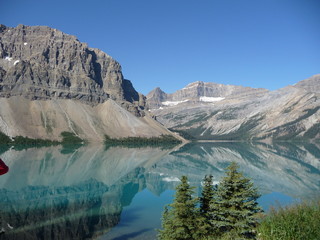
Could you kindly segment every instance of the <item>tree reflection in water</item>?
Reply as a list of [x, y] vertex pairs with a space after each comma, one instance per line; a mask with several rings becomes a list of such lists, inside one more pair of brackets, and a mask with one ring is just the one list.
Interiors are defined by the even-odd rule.
[[[318, 144], [295, 144], [283, 143], [271, 144], [261, 143], [257, 144], [243, 143], [193, 143], [173, 150], [153, 148], [135, 148], [113, 147], [106, 149], [104, 145], [89, 145], [67, 151], [60, 146], [24, 149], [20, 150], [11, 149], [4, 151], [0, 151], [0, 156], [10, 166], [10, 173], [3, 175], [7, 168], [3, 161], [0, 162], [3, 173], [0, 179], [0, 229], [4, 229], [5, 233], [1, 235], [0, 239], [120, 239], [124, 237], [135, 239], [152, 239], [157, 233], [153, 230], [160, 223], [161, 213], [154, 215], [154, 222], [146, 218], [153, 214], [155, 207], [162, 209], [165, 204], [163, 197], [168, 195], [161, 193], [171, 192], [179, 182], [180, 175], [187, 175], [191, 185], [200, 188], [203, 175], [212, 174], [217, 183], [224, 174], [224, 169], [232, 161], [237, 162], [245, 175], [251, 178], [264, 196], [277, 192], [293, 198], [301, 198], [319, 191], [320, 181], [320, 148]], [[137, 213], [133, 222], [128, 220], [131, 205], [133, 207], [142, 206]], [[157, 202], [157, 197], [163, 199]], [[151, 224], [146, 227], [146, 221]]]

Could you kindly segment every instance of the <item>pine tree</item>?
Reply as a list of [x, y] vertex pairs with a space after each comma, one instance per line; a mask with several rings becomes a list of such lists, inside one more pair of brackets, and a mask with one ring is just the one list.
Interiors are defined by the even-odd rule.
[[176, 192], [174, 202], [166, 207], [164, 212], [162, 216], [162, 230], [159, 230], [159, 239], [164, 240], [178, 240], [189, 239], [187, 240], [200, 239], [196, 237], [198, 232], [197, 226], [198, 218], [198, 211], [196, 207], [197, 199], [192, 197], [194, 193], [193, 188], [188, 183], [187, 176], [182, 176], [180, 184], [176, 188]]
[[213, 176], [211, 175], [206, 175], [203, 182], [202, 196], [200, 198], [200, 209], [201, 213], [205, 214], [209, 211], [210, 207], [210, 203], [213, 198], [214, 194], [213, 181]]
[[219, 235], [230, 236], [230, 239], [246, 239], [255, 238], [255, 234], [254, 229], [257, 224], [257, 213], [261, 212], [261, 209], [258, 205], [257, 200], [260, 196], [250, 179], [244, 177], [242, 173], [238, 172], [238, 166], [236, 163], [232, 163], [226, 170], [226, 177], [224, 177], [218, 186], [217, 192], [212, 201], [209, 212], [211, 220], [211, 224], [217, 227]]
[[199, 198], [200, 202], [200, 215], [199, 220], [203, 230], [202, 229], [203, 235], [208, 236], [213, 235], [216, 230], [215, 226], [213, 224], [212, 226], [212, 221], [210, 213], [210, 205], [215, 195], [216, 190], [217, 190], [216, 186], [213, 186], [213, 176], [211, 175], [206, 175], [203, 182], [203, 189], [202, 187], [201, 197]]

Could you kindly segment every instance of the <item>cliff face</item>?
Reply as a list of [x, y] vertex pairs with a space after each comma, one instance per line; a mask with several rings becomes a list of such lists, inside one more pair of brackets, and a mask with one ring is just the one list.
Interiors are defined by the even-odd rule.
[[151, 91], [147, 96], [148, 101], [147, 103], [148, 107], [152, 109], [154, 108], [158, 108], [162, 106], [162, 102], [166, 101], [168, 97], [169, 96], [158, 87], [157, 88]]
[[184, 136], [198, 139], [213, 140], [265, 140], [269, 139], [284, 140], [303, 140], [320, 139], [320, 92], [319, 88], [320, 84], [320, 75], [317, 75], [302, 81], [293, 86], [289, 86], [275, 91], [270, 91], [263, 89], [257, 89], [211, 83], [196, 82], [188, 85], [184, 88], [172, 94], [162, 94], [166, 99], [160, 98], [154, 91], [147, 95], [147, 99], [148, 105], [152, 108], [152, 112], [163, 125], [174, 130], [182, 132]]
[[108, 98], [119, 101], [139, 102], [139, 95], [128, 81], [123, 79], [120, 64], [103, 52], [97, 49], [90, 48], [84, 43], [79, 42], [75, 36], [68, 35], [58, 30], [43, 26], [38, 26], [32, 27], [21, 25], [15, 28], [8, 28], [2, 25], [0, 26], [0, 49], [1, 97], [22, 96], [32, 99], [49, 99], [54, 98], [75, 99], [96, 104], [104, 102]]
[[130, 81], [123, 78], [120, 64], [102, 51], [90, 48], [84, 43], [79, 42], [75, 37], [45, 26], [28, 26], [20, 25], [14, 29], [0, 24], [0, 101], [2, 105], [0, 112], [0, 130], [11, 137], [18, 135], [39, 138], [58, 139], [62, 131], [72, 132], [84, 139], [96, 141], [101, 141], [105, 134], [115, 137], [138, 136], [150, 137], [170, 133], [156, 123], [151, 121], [143, 110], [145, 106], [145, 97], [137, 92]]

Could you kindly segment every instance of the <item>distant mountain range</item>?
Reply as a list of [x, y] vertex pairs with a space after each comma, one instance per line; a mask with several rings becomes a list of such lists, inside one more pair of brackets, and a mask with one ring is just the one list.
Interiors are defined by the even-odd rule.
[[105, 135], [115, 138], [132, 136], [149, 137], [159, 136], [163, 134], [173, 134], [167, 128], [180, 133], [185, 138], [205, 140], [316, 140], [320, 138], [320, 114], [319, 110], [320, 74], [290, 86], [274, 91], [213, 83], [198, 82], [192, 83], [172, 94], [168, 94], [157, 88], [151, 92], [146, 97], [136, 91], [131, 82], [123, 77], [120, 64], [108, 55], [97, 49], [89, 48], [87, 44], [79, 42], [75, 37], [45, 26], [28, 26], [20, 25], [15, 28], [0, 25], [0, 132], [10, 137], [20, 136], [44, 139], [61, 140], [61, 132], [70, 132], [84, 140], [102, 142]]
[[202, 82], [200, 81], [192, 83], [174, 93], [170, 94], [163, 92], [160, 88], [156, 88], [147, 95], [147, 104], [158, 121], [171, 130], [176, 131], [187, 138], [205, 140], [241, 140], [252, 141], [257, 140], [261, 141], [272, 140], [293, 140], [297, 141], [314, 140], [320, 140], [320, 75], [315, 75], [292, 86], [288, 86], [284, 88], [274, 91], [237, 86]]
[[134, 89], [130, 81], [123, 78], [120, 64], [103, 52], [97, 49], [90, 48], [84, 43], [79, 42], [76, 37], [45, 26], [28, 26], [20, 25], [15, 28], [0, 25], [0, 131], [10, 137], [20, 136], [43, 139], [60, 140], [62, 132], [70, 132], [83, 139], [91, 141], [103, 141], [105, 135], [115, 138], [133, 136], [152, 137], [171, 133], [149, 116], [148, 112], [145, 112], [145, 97]]

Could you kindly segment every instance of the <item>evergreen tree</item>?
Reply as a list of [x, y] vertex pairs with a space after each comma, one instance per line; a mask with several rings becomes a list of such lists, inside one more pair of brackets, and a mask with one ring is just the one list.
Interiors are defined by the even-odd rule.
[[196, 207], [197, 199], [192, 197], [192, 194], [194, 194], [193, 187], [190, 187], [186, 176], [182, 176], [180, 184], [176, 188], [176, 192], [174, 202], [166, 207], [164, 212], [162, 216], [162, 230], [159, 230], [159, 239], [164, 240], [178, 240], [189, 239], [187, 240], [199, 239], [197, 235], [199, 233], [197, 228], [198, 216], [198, 212]]
[[213, 180], [213, 176], [211, 175], [206, 175], [203, 182], [202, 196], [200, 198], [200, 209], [201, 213], [205, 214], [209, 211], [210, 207], [210, 203], [212, 200], [214, 195]]
[[[220, 182], [219, 186], [213, 186], [212, 180], [212, 176], [205, 176], [201, 198], [192, 198], [194, 192], [192, 187], [188, 184], [187, 177], [183, 176], [180, 183], [177, 187], [174, 202], [166, 207], [162, 217], [162, 230], [159, 230], [159, 239], [164, 240], [180, 240], [187, 239], [191, 240], [195, 239], [200, 240], [223, 239], [226, 240], [251, 239], [255, 239], [255, 229], [258, 223], [257, 219], [258, 213], [262, 211], [258, 205], [257, 200], [260, 196], [250, 179], [244, 177], [242, 173], [238, 172], [238, 164], [232, 163], [226, 170], [226, 175]], [[200, 208], [195, 207], [199, 204]]]
[[238, 172], [238, 166], [236, 163], [232, 163], [226, 170], [226, 176], [221, 180], [216, 193], [211, 203], [209, 212], [211, 220], [211, 224], [217, 227], [219, 236], [223, 235], [232, 239], [246, 239], [255, 238], [255, 234], [254, 229], [257, 224], [257, 213], [262, 211], [258, 205], [257, 200], [260, 196], [250, 179], [244, 177], [242, 173]]
[[213, 176], [211, 175], [206, 175], [203, 182], [203, 186], [201, 194], [201, 197], [199, 198], [200, 202], [200, 215], [199, 220], [203, 230], [202, 229], [203, 235], [208, 236], [213, 235], [216, 230], [215, 226], [213, 224], [212, 226], [212, 221], [210, 211], [210, 205], [215, 195], [216, 190], [217, 190], [216, 186], [213, 186]]

